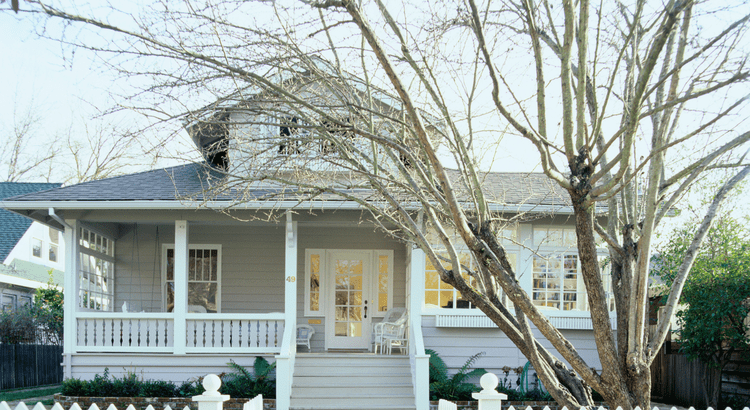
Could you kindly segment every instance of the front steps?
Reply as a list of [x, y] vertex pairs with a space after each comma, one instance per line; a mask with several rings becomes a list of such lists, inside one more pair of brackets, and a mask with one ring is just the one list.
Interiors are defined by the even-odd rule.
[[415, 410], [415, 402], [409, 356], [362, 354], [313, 354], [297, 354], [295, 366], [290, 409], [295, 410]]

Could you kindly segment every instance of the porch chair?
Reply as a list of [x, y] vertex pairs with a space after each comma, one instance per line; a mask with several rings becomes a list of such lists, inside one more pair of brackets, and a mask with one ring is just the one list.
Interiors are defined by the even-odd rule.
[[298, 346], [303, 345], [307, 346], [308, 351], [311, 351], [310, 341], [315, 331], [313, 327], [309, 325], [306, 325], [297, 325], [296, 330], [296, 343]]
[[394, 337], [398, 335], [393, 333], [398, 332], [398, 328], [402, 326], [405, 330], [406, 322], [408, 316], [405, 308], [391, 308], [386, 314], [382, 321], [373, 325], [372, 334], [372, 343], [374, 347], [373, 351], [378, 354], [378, 349], [380, 346], [380, 352], [385, 354], [384, 347], [385, 337]]

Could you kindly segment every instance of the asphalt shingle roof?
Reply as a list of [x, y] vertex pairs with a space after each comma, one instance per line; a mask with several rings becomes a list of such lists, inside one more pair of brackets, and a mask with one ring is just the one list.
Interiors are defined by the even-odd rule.
[[[31, 219], [24, 217], [0, 208], [0, 264], [5, 259], [21, 238], [32, 223]], [[56, 183], [31, 183], [9, 182], [0, 182], [0, 200], [20, 195], [50, 190], [58, 187], [62, 184]]]
[[[17, 196], [8, 199], [15, 202], [38, 201], [178, 201], [186, 197], [199, 202], [210, 198], [204, 196], [204, 191], [221, 179], [221, 173], [206, 167], [204, 163], [191, 163], [184, 165], [109, 178], [50, 190]], [[503, 204], [568, 205], [569, 201], [566, 192], [542, 173], [486, 173], [480, 175], [487, 198], [492, 202]], [[218, 201], [229, 201], [238, 199], [239, 195], [243, 195], [243, 199], [295, 199], [297, 193], [292, 189], [263, 184], [243, 192], [235, 189], [212, 195], [210, 199]], [[351, 191], [363, 198], [374, 197], [372, 191], [359, 189]], [[328, 194], [316, 196], [316, 200], [340, 200], [341, 198]], [[457, 171], [450, 171], [455, 181], [460, 177]]]

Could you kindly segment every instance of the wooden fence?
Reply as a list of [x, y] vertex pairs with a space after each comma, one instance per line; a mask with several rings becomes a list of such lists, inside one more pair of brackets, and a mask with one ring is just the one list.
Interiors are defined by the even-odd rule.
[[63, 346], [50, 345], [7, 344], [0, 344], [0, 390], [29, 387], [61, 383], [63, 378], [62, 357]]
[[[719, 377], [719, 371], [698, 360], [689, 361], [686, 355], [679, 352], [676, 343], [666, 341], [651, 367], [652, 385], [652, 400], [683, 405], [687, 406], [696, 404], [705, 406], [705, 389], [702, 377], [705, 373], [709, 379]], [[746, 402], [750, 402], [750, 363], [741, 361], [738, 354], [725, 369], [722, 375], [722, 394], [736, 396], [742, 399]]]

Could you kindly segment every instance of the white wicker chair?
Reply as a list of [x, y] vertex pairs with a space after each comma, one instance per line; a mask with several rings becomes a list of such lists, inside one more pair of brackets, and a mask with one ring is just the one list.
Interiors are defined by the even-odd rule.
[[297, 325], [296, 330], [296, 344], [299, 346], [303, 345], [307, 347], [308, 351], [311, 351], [310, 341], [315, 331], [313, 327], [309, 325]]
[[384, 346], [385, 348], [387, 338], [395, 338], [399, 336], [403, 339], [408, 317], [407, 312], [405, 308], [391, 308], [386, 314], [382, 321], [373, 325], [372, 336], [372, 342], [374, 347], [373, 351], [378, 354], [378, 348], [380, 348], [380, 353], [385, 353]]

